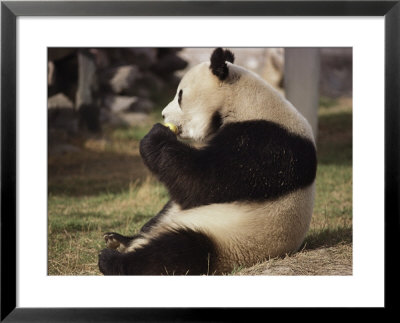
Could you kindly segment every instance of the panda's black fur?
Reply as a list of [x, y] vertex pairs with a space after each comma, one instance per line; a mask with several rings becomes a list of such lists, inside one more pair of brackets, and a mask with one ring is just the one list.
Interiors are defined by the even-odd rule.
[[222, 127], [210, 141], [205, 148], [197, 149], [177, 140], [176, 136], [166, 127], [158, 124], [142, 139], [140, 146], [140, 152], [145, 164], [166, 186], [173, 200], [179, 204], [183, 210], [207, 204], [240, 201], [255, 201], [273, 199], [297, 189], [310, 185], [315, 180], [316, 166], [316, 154], [314, 144], [309, 140], [292, 134], [278, 125], [268, 121], [258, 120], [231, 124]]
[[102, 273], [108, 275], [190, 275], [211, 274], [213, 273], [211, 265], [214, 261], [215, 253], [214, 243], [203, 233], [194, 231], [186, 228], [176, 230], [170, 230], [165, 232], [157, 238], [150, 240], [148, 244], [143, 248], [139, 248], [133, 252], [123, 253], [113, 249], [104, 249], [101, 253], [99, 259], [99, 268]]
[[[290, 132], [276, 123], [265, 120], [253, 120], [223, 124], [222, 115], [216, 111], [210, 118], [208, 133], [210, 139], [204, 147], [196, 148], [178, 140], [175, 134], [166, 127], [157, 123], [140, 142], [140, 153], [145, 164], [167, 188], [171, 199], [157, 215], [144, 225], [140, 232], [135, 236], [125, 237], [115, 233], [106, 233], [105, 238], [125, 248], [145, 237], [146, 243], [126, 252], [121, 252], [112, 248], [102, 250], [99, 256], [99, 270], [106, 275], [192, 275], [221, 273], [215, 264], [219, 261], [218, 246], [206, 230], [194, 230], [186, 226], [166, 228], [153, 235], [152, 230], [162, 224], [162, 220], [174, 205], [178, 205], [181, 210], [189, 210], [206, 205], [236, 202], [250, 203], [254, 202], [273, 201], [292, 192], [310, 186], [315, 180], [317, 163], [315, 145], [310, 139]], [[225, 61], [233, 62], [234, 58], [232, 52], [216, 49], [211, 57], [210, 70], [221, 82], [227, 78], [229, 71]]]
[[217, 76], [220, 80], [225, 80], [229, 73], [228, 67], [226, 63], [227, 62], [233, 63], [234, 61], [234, 55], [231, 51], [227, 50], [223, 50], [222, 48], [217, 48], [212, 54], [210, 60], [210, 68], [213, 74]]

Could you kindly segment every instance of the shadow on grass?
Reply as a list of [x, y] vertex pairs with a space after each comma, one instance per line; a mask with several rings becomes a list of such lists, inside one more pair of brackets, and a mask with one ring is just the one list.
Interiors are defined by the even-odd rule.
[[132, 182], [141, 182], [150, 174], [144, 165], [140, 156], [135, 156], [112, 152], [103, 152], [83, 151], [76, 153], [70, 153], [65, 155], [49, 157], [48, 172], [48, 193], [56, 195], [77, 196], [92, 196], [104, 193], [118, 193], [128, 190]]
[[352, 243], [352, 227], [340, 227], [335, 229], [326, 229], [311, 233], [307, 236], [300, 249], [301, 250], [311, 250], [318, 249], [323, 247], [326, 248], [335, 246], [339, 244], [348, 244]]
[[352, 166], [352, 115], [351, 111], [343, 111], [338, 113], [324, 114], [319, 117], [318, 124], [318, 141], [317, 145], [318, 155], [318, 163], [323, 164], [348, 165]]

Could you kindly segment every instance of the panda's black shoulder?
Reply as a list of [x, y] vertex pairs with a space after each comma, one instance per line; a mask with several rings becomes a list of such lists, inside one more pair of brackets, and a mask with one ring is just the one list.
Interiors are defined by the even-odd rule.
[[252, 120], [246, 121], [229, 123], [220, 127], [217, 134], [209, 144], [213, 146], [218, 147], [229, 142], [233, 143], [235, 146], [235, 142], [245, 147], [245, 143], [249, 148], [254, 147], [266, 146], [274, 143], [279, 143], [279, 146], [286, 145], [295, 145], [300, 143], [315, 147], [313, 143], [310, 139], [291, 132], [283, 126], [271, 121], [265, 120]]
[[[242, 178], [247, 180], [232, 182], [230, 186], [231, 191], [241, 192], [250, 199], [261, 200], [280, 196], [300, 188], [308, 186], [315, 180], [317, 165], [316, 147], [312, 140], [303, 136], [293, 133], [279, 124], [265, 120], [248, 121], [231, 123], [222, 126], [210, 143], [209, 150], [214, 157], [213, 165], [224, 165], [218, 174], [219, 181], [222, 177]], [[247, 188], [242, 184], [247, 182]]]

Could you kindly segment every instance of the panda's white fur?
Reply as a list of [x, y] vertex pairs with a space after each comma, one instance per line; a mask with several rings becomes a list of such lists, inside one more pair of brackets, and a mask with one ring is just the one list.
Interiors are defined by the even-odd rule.
[[[143, 259], [133, 260], [135, 253], [147, 254], [143, 251], [164, 234], [179, 233], [181, 229], [201, 234], [211, 241], [213, 253], [211, 272], [201, 272], [189, 267], [187, 271], [177, 269], [177, 273], [216, 273], [229, 272], [236, 266], [249, 266], [266, 259], [295, 251], [299, 248], [307, 232], [313, 211], [314, 191], [314, 179], [308, 184], [274, 198], [269, 198], [262, 200], [241, 200], [222, 203], [207, 203], [190, 207], [184, 207], [172, 199], [169, 204], [151, 225], [136, 236], [128, 238], [113, 234], [106, 234], [106, 240], [109, 247], [117, 250], [107, 249], [100, 254], [99, 267], [104, 274], [154, 274], [155, 272], [144, 269], [140, 272], [128, 268], [135, 268], [134, 262]], [[282, 127], [292, 134], [308, 140], [315, 145], [311, 127], [302, 115], [279, 93], [257, 75], [241, 67], [229, 62], [225, 62], [228, 73], [221, 78], [212, 73], [213, 66], [207, 61], [196, 66], [186, 73], [179, 84], [175, 97], [162, 112], [165, 122], [173, 123], [178, 127], [180, 138], [189, 138], [207, 145], [216, 133], [210, 130], [211, 116], [217, 112], [220, 117], [220, 127], [241, 122], [258, 120], [269, 121]], [[123, 265], [118, 261], [125, 255], [132, 255], [132, 260], [127, 260]], [[167, 271], [166, 265], [160, 264], [152, 258], [151, 263], [165, 268], [164, 275]], [[183, 255], [180, 259], [185, 264]]]
[[[210, 117], [217, 109], [224, 117], [224, 124], [234, 122], [250, 120], [269, 120], [279, 124], [286, 128], [291, 132], [308, 138], [314, 142], [314, 138], [311, 127], [304, 117], [294, 108], [292, 104], [270, 85], [256, 74], [240, 66], [229, 63], [229, 76], [227, 80], [221, 81], [210, 72], [210, 62], [203, 62], [187, 72], [182, 79], [178, 87], [175, 97], [162, 112], [166, 122], [173, 123], [181, 129], [181, 137], [200, 141], [204, 140]], [[181, 108], [178, 103], [179, 91], [183, 90], [183, 107], [188, 102], [188, 109]]]
[[300, 246], [308, 229], [313, 209], [313, 202], [309, 201], [314, 198], [314, 185], [289, 194], [277, 201], [258, 203], [239, 203], [241, 202], [208, 205], [182, 211], [177, 204], [173, 205], [168, 213], [166, 213], [156, 227], [150, 232], [131, 244], [128, 248], [121, 250], [123, 252], [130, 252], [145, 245], [148, 241], [167, 230], [178, 229], [183, 227], [208, 234], [218, 246], [219, 252], [218, 264], [214, 268], [216, 272], [228, 272], [239, 266], [249, 266], [272, 257], [283, 255], [297, 250]]

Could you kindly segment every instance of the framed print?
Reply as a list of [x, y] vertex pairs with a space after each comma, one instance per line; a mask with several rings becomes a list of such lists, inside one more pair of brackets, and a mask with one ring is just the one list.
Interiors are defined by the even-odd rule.
[[[35, 320], [56, 322], [111, 321], [235, 321], [239, 310], [252, 316], [268, 308], [307, 307], [394, 307], [390, 292], [397, 280], [389, 269], [396, 268], [390, 256], [397, 254], [395, 236], [398, 231], [399, 127], [400, 90], [400, 1], [81, 1], [65, 2], [3, 1], [1, 7], [1, 140], [1, 321], [14, 322]], [[306, 49], [317, 48], [349, 48], [353, 76], [351, 110], [347, 119], [336, 119], [338, 125], [348, 124], [347, 132], [352, 141], [346, 151], [355, 158], [344, 161], [349, 167], [349, 182], [355, 181], [348, 194], [350, 202], [354, 199], [354, 216], [347, 235], [354, 247], [350, 272], [344, 271], [335, 276], [325, 274], [310, 276], [301, 272], [291, 276], [265, 274], [250, 276], [165, 276], [102, 277], [91, 254], [85, 264], [87, 270], [82, 273], [73, 267], [76, 260], [57, 255], [58, 250], [81, 247], [81, 258], [85, 257], [85, 237], [70, 236], [67, 244], [63, 240], [70, 232], [63, 232], [66, 226], [90, 233], [92, 224], [84, 221], [116, 211], [112, 208], [104, 209], [105, 202], [112, 201], [127, 208], [138, 207], [127, 202], [130, 193], [144, 200], [147, 193], [137, 195], [136, 186], [121, 171], [117, 176], [125, 187], [126, 196], [115, 199], [113, 187], [103, 185], [101, 198], [81, 199], [76, 207], [64, 196], [78, 196], [75, 186], [65, 188], [71, 174], [90, 174], [90, 168], [109, 162], [124, 167], [124, 157], [130, 162], [134, 159], [122, 154], [110, 159], [110, 142], [94, 140], [84, 143], [101, 161], [88, 166], [76, 165], [73, 173], [64, 170], [64, 157], [53, 159], [54, 171], [48, 167], [48, 148], [52, 138], [49, 134], [47, 108], [53, 66], [49, 57], [60, 53], [55, 49], [75, 51], [74, 61], [65, 70], [94, 55], [92, 49], [102, 49], [95, 52], [97, 58], [109, 62], [115, 54], [121, 59], [121, 50], [111, 53], [109, 49], [132, 48], [147, 50], [149, 57], [158, 57], [167, 52], [172, 55], [167, 67], [179, 61], [174, 54], [177, 48], [233, 48]], [[104, 75], [108, 93], [113, 94], [114, 108], [119, 110], [121, 95], [132, 94], [116, 88], [121, 85], [108, 76]], [[125, 144], [139, 135], [125, 130], [111, 133]], [[51, 218], [53, 210], [62, 210], [61, 215], [74, 216], [77, 222], [68, 222], [68, 218]], [[121, 212], [121, 217], [109, 225], [124, 227], [126, 222], [125, 213]], [[85, 183], [92, 191], [97, 189], [98, 179], [92, 178]], [[85, 71], [73, 77], [91, 78], [90, 61]], [[49, 238], [48, 218], [54, 231], [63, 233]], [[159, 79], [151, 78], [151, 86], [166, 86]], [[98, 248], [91, 245], [88, 253], [104, 248], [99, 241]], [[106, 183], [114, 174], [106, 174], [99, 180]], [[340, 201], [345, 193], [337, 190], [334, 197]], [[71, 271], [59, 271], [67, 262]], [[332, 172], [331, 179], [343, 174]], [[344, 206], [334, 212], [347, 212]], [[62, 184], [58, 175], [64, 171]], [[76, 149], [66, 144], [63, 149]], [[109, 97], [101, 97], [108, 104]], [[144, 219], [148, 211], [141, 212]], [[143, 67], [140, 72], [148, 75]], [[70, 214], [66, 209], [75, 208]], [[171, 92], [168, 100], [176, 94]]]

